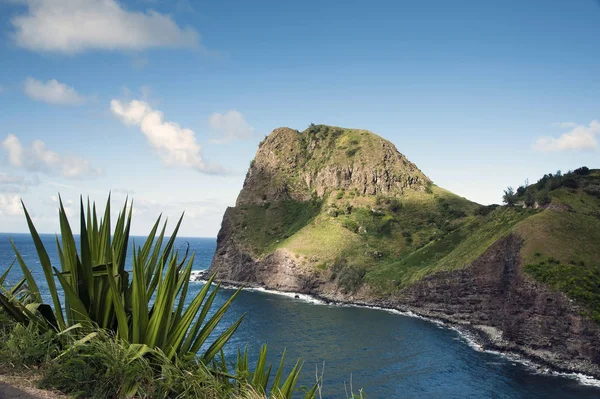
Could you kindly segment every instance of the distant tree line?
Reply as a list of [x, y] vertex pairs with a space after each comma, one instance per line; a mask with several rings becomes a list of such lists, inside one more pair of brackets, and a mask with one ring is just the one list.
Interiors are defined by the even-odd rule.
[[559, 170], [555, 173], [546, 174], [533, 185], [529, 185], [528, 182], [518, 187], [516, 191], [510, 186], [505, 189], [502, 199], [504, 204], [508, 206], [514, 206], [517, 202], [522, 201], [525, 206], [532, 207], [537, 203], [540, 207], [549, 204], [551, 200], [550, 192], [559, 188], [564, 187], [572, 189], [576, 189], [579, 187], [578, 176], [585, 176], [590, 174], [590, 169], [584, 166], [564, 174]]

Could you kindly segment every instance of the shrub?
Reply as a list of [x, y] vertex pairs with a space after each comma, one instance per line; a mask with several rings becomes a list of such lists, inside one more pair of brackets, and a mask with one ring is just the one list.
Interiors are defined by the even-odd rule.
[[350, 215], [352, 213], [353, 209], [353, 205], [349, 202], [348, 201], [344, 207], [344, 213], [348, 215]]
[[360, 148], [361, 147], [353, 147], [355, 148], [351, 148], [347, 150], [346, 151], [346, 155], [349, 157], [353, 157]]
[[366, 273], [366, 269], [364, 267], [352, 265], [347, 265], [339, 271], [338, 276], [338, 285], [342, 290], [345, 294], [354, 293], [360, 286], [362, 284], [362, 280]]
[[390, 211], [396, 213], [401, 210], [402, 206], [402, 204], [397, 198], [393, 198], [390, 200], [389, 207]]
[[565, 187], [573, 189], [577, 189], [578, 188], [578, 184], [577, 180], [571, 177], [567, 177], [563, 179], [562, 184]]
[[498, 207], [499, 205], [494, 204], [492, 205], [485, 206], [483, 205], [478, 207], [475, 211], [475, 215], [484, 216], [488, 215], [490, 213]]
[[7, 327], [0, 336], [1, 341], [0, 346], [0, 357], [3, 363], [8, 364], [18, 368], [25, 367], [29, 368], [41, 365], [59, 353], [59, 342], [56, 335], [52, 330], [41, 332], [32, 324], [28, 326], [18, 323], [10, 325], [10, 331]]
[[530, 189], [526, 191], [524, 198], [524, 204], [528, 207], [533, 207], [535, 203], [535, 194], [533, 190], [531, 189]]
[[351, 231], [352, 232], [357, 232], [359, 228], [359, 224], [355, 221], [353, 219], [347, 218], [343, 220], [342, 225], [345, 228]]
[[540, 206], [544, 206], [550, 203], [551, 202], [551, 198], [547, 189], [546, 189], [538, 191], [535, 197], [537, 202]]
[[514, 191], [512, 187], [509, 186], [505, 191], [504, 189], [503, 202], [508, 206], [512, 206], [515, 204], [516, 200], [516, 196]]
[[587, 175], [589, 175], [590, 171], [590, 170], [588, 167], [584, 166], [579, 168], [578, 168], [573, 171], [574, 174], [582, 176]]
[[111, 337], [106, 333], [100, 333], [97, 337], [84, 344], [75, 344], [50, 363], [39, 385], [44, 388], [56, 388], [64, 393], [93, 398], [123, 398], [135, 396], [140, 397], [147, 397], [153, 390], [154, 375], [149, 360], [145, 357], [140, 345], [128, 343]]
[[336, 258], [333, 263], [331, 269], [332, 274], [331, 275], [331, 280], [335, 279], [342, 269], [344, 269], [347, 265], [347, 259], [345, 258]]

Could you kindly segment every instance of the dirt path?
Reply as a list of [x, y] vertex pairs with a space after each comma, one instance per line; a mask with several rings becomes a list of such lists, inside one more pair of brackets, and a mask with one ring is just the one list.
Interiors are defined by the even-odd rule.
[[52, 392], [35, 388], [35, 383], [28, 378], [12, 376], [0, 375], [0, 399], [65, 399], [69, 397]]
[[2, 382], [0, 382], [0, 399], [39, 399], [39, 396], [34, 396], [30, 394], [13, 387], [12, 386]]

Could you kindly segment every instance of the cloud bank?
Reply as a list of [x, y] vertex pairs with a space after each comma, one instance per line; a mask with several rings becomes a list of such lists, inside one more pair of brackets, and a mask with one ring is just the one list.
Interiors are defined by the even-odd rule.
[[19, 139], [13, 134], [9, 134], [1, 143], [1, 147], [7, 155], [8, 161], [12, 166], [26, 170], [39, 172], [47, 174], [58, 174], [66, 178], [75, 179], [90, 177], [96, 177], [102, 175], [102, 170], [91, 166], [88, 160], [75, 156], [61, 155], [47, 148], [46, 144], [40, 140], [34, 140], [31, 144], [29, 148], [23, 147]]
[[203, 173], [212, 174], [224, 174], [224, 168], [206, 163], [203, 158], [200, 145], [197, 141], [195, 133], [191, 129], [183, 128], [177, 123], [170, 121], [165, 121], [162, 112], [153, 109], [147, 102], [139, 100], [132, 100], [127, 104], [113, 98], [110, 104], [111, 112], [127, 125], [138, 126], [150, 145], [156, 150], [164, 164], [191, 168]]
[[596, 138], [600, 133], [600, 121], [594, 120], [588, 125], [579, 125], [572, 123], [562, 123], [557, 126], [564, 128], [569, 128], [570, 130], [557, 137], [548, 136], [539, 138], [533, 145], [533, 150], [544, 152], [572, 150], [577, 150], [594, 149], [598, 147]]
[[27, 11], [12, 18], [11, 22], [14, 28], [13, 37], [16, 44], [20, 47], [35, 51], [73, 54], [91, 50], [142, 50], [163, 47], [181, 47], [196, 48], [200, 46], [199, 34], [190, 27], [181, 27], [169, 16], [150, 10], [144, 12], [127, 10], [116, 0], [24, 0]]

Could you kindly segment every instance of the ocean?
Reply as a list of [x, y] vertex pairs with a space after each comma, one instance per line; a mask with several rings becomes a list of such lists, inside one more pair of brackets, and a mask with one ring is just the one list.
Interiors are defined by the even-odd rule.
[[[323, 399], [344, 398], [352, 389], [356, 394], [361, 387], [370, 398], [600, 398], [600, 382], [575, 375], [561, 375], [549, 372], [508, 356], [482, 351], [466, 337], [439, 323], [390, 311], [322, 304], [305, 296], [282, 295], [258, 290], [246, 290], [241, 293], [228, 312], [220, 328], [224, 329], [245, 313], [244, 321], [226, 348], [226, 357], [233, 359], [239, 347], [249, 346], [252, 363], [262, 343], [268, 343], [271, 362], [277, 363], [284, 348], [289, 369], [299, 356], [305, 361], [300, 384], [308, 387], [314, 383], [316, 368], [324, 369]], [[8, 239], [13, 239], [24, 259], [40, 282], [44, 281], [32, 240], [27, 234], [0, 234], [0, 273], [5, 270], [15, 257]], [[188, 245], [196, 254], [194, 270], [208, 269], [216, 247], [216, 240], [205, 238], [177, 238], [176, 247], [184, 249]], [[53, 263], [58, 266], [58, 257], [53, 235], [43, 235], [43, 240]], [[223, 288], [216, 299], [217, 305], [223, 303], [235, 291]], [[16, 264], [9, 276], [9, 280], [15, 281], [21, 278], [21, 270]], [[202, 288], [202, 283], [191, 283], [190, 296]], [[134, 237], [136, 243], [142, 244], [143, 237]]]

